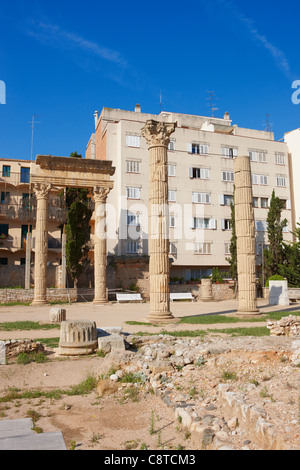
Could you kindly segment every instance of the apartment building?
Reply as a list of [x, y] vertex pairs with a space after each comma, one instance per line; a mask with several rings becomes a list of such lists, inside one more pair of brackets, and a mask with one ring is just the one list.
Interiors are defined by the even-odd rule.
[[200, 278], [210, 274], [213, 267], [227, 271], [231, 231], [230, 221], [234, 187], [233, 158], [237, 155], [249, 155], [251, 160], [257, 248], [257, 265], [263, 264], [262, 249], [267, 243], [267, 227], [266, 220], [272, 191], [284, 201], [283, 217], [288, 219], [289, 224], [283, 237], [287, 242], [292, 240], [291, 230], [294, 222], [292, 214], [294, 198], [291, 194], [291, 170], [289, 162], [289, 151], [287, 143], [275, 141], [273, 133], [264, 131], [242, 128], [232, 122], [227, 112], [222, 119], [209, 117], [163, 112], [158, 115], [142, 113], [138, 104], [133, 111], [103, 108], [101, 114], [95, 113], [95, 130], [91, 136], [86, 149], [86, 158], [111, 160], [116, 168], [114, 188], [108, 198], [107, 210], [108, 228], [108, 254], [132, 257], [148, 255], [148, 166], [149, 150], [140, 130], [148, 119], [167, 122], [177, 122], [177, 127], [171, 138], [168, 155], [169, 197], [169, 228], [171, 275], [187, 278]]
[[298, 128], [294, 130], [284, 134], [284, 140], [288, 147], [289, 155], [289, 174], [291, 190], [292, 198], [292, 218], [293, 226], [300, 222], [300, 186], [298, 186], [297, 179], [300, 174], [300, 129]]
[[[26, 257], [26, 245], [27, 235], [30, 230], [32, 234], [31, 251], [31, 261], [34, 262], [35, 242], [36, 202], [32, 186], [30, 182], [30, 160], [1, 158], [0, 161], [0, 193], [1, 197], [0, 204], [0, 266], [10, 266], [25, 265]], [[48, 263], [55, 265], [59, 265], [61, 261], [61, 230], [59, 226], [65, 215], [65, 211], [57, 194], [57, 190], [50, 193], [49, 210], [48, 256]]]

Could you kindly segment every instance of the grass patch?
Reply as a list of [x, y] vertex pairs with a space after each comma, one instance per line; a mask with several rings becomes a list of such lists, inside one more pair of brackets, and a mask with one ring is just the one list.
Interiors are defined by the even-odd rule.
[[53, 337], [51, 338], [45, 338], [35, 339], [36, 342], [40, 342], [41, 343], [47, 347], [52, 348], [58, 348], [59, 344], [60, 337]]
[[30, 306], [31, 304], [31, 302], [4, 302], [6, 303], [1, 303], [0, 306], [1, 307], [19, 306]]
[[137, 325], [146, 326], [159, 327], [160, 325], [144, 322], [132, 321], [131, 321], [126, 321], [125, 323], [129, 325]]
[[270, 336], [270, 331], [268, 328], [264, 327], [250, 327], [246, 328], [233, 328], [215, 329], [211, 329], [207, 330], [210, 332], [217, 333], [224, 333], [233, 336], [254, 336], [258, 337], [263, 336]]
[[181, 324], [220, 324], [245, 322], [265, 322], [269, 320], [275, 320], [277, 321], [284, 317], [291, 315], [300, 316], [300, 311], [293, 312], [271, 312], [267, 314], [264, 314], [250, 318], [242, 318], [226, 316], [221, 314], [217, 315], [207, 315], [188, 317], [183, 317], [179, 320]]
[[27, 353], [23, 352], [19, 354], [17, 358], [17, 363], [25, 365], [28, 364], [32, 362], [39, 363], [43, 363], [48, 361], [47, 357], [43, 352], [37, 353]]
[[32, 390], [21, 391], [20, 389], [14, 388], [9, 388], [8, 393], [0, 398], [0, 403], [6, 403], [10, 402], [14, 400], [27, 399], [34, 399], [43, 397], [45, 398], [58, 400], [64, 395], [71, 396], [86, 395], [90, 393], [95, 390], [97, 385], [97, 381], [96, 377], [92, 376], [88, 376], [83, 382], [77, 385], [70, 387], [70, 389], [64, 390], [58, 389], [50, 391]]
[[59, 329], [61, 325], [51, 324], [44, 324], [39, 322], [27, 321], [18, 321], [16, 322], [10, 322], [0, 323], [0, 331], [10, 331], [17, 330], [21, 331], [24, 330], [28, 331], [29, 330], [42, 330]]

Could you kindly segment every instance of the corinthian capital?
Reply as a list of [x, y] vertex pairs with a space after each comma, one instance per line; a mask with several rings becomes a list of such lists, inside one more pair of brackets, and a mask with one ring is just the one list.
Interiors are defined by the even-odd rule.
[[104, 203], [105, 203], [108, 195], [110, 191], [110, 188], [96, 187], [94, 187], [93, 192], [95, 202]]
[[39, 183], [35, 183], [33, 188], [37, 199], [44, 199], [48, 198], [52, 185], [51, 184]]
[[141, 132], [147, 143], [149, 147], [154, 146], [163, 146], [167, 147], [170, 141], [170, 136], [175, 130], [177, 123], [168, 123], [160, 122], [152, 120], [148, 120], [145, 125], [142, 129]]

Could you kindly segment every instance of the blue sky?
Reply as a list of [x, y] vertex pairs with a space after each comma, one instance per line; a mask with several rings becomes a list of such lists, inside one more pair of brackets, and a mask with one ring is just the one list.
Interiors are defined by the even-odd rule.
[[267, 112], [277, 140], [283, 137], [284, 132], [300, 127], [299, 118], [300, 105], [291, 102], [293, 80], [300, 80], [299, 52], [300, 48], [300, 2], [289, 0], [284, 2], [223, 0], [198, 0], [150, 2], [133, 1], [123, 2], [44, 0], [16, 0], [12, 2], [0, 0], [0, 79], [6, 83], [6, 104], [0, 104], [0, 158], [31, 158], [31, 128], [29, 124], [34, 114], [38, 123], [35, 129], [33, 154], [48, 154], [66, 156], [73, 151], [84, 154], [87, 142], [94, 128], [93, 115], [95, 110], [109, 107], [133, 110], [136, 103], [140, 103], [143, 111], [158, 114], [160, 110], [160, 91], [164, 110], [189, 114], [210, 115], [208, 91], [215, 91], [216, 117], [222, 117], [227, 110], [233, 122], [242, 127], [264, 129]]

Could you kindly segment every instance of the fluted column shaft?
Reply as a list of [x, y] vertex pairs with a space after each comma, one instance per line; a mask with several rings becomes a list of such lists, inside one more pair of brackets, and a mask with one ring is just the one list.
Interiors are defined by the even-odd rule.
[[174, 318], [170, 311], [170, 294], [169, 289], [170, 269], [169, 265], [168, 206], [168, 158], [167, 153], [170, 136], [175, 130], [176, 124], [172, 123], [163, 123], [152, 121], [148, 121], [142, 130], [142, 134], [145, 138], [149, 147], [149, 253], [150, 259], [149, 263], [150, 285], [150, 312], [148, 316], [149, 321], [166, 321]]
[[247, 156], [240, 156], [235, 158], [234, 165], [235, 197], [235, 218], [237, 242], [238, 287], [239, 297], [239, 301], [238, 314], [260, 314], [257, 305], [256, 282], [256, 253], [255, 230], [255, 225], [253, 203], [253, 197], [251, 175], [250, 158]]
[[48, 244], [48, 207], [49, 193], [52, 185], [40, 184], [34, 184], [34, 191], [37, 199], [36, 226], [35, 249], [34, 287], [34, 299], [32, 305], [39, 305], [47, 303], [47, 266]]
[[98, 304], [107, 303], [106, 269], [107, 259], [107, 241], [105, 227], [105, 212], [107, 196], [110, 190], [108, 188], [94, 187], [95, 213], [95, 223], [94, 246], [94, 298], [93, 303]]

